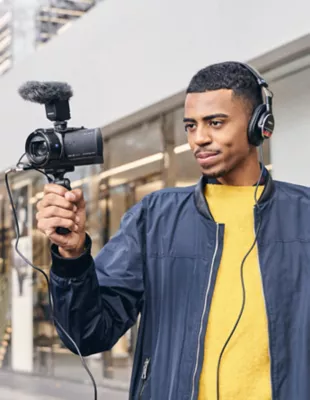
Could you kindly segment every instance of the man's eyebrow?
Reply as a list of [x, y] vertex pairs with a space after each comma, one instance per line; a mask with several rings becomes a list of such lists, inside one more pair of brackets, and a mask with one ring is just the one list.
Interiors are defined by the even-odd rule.
[[[208, 121], [217, 118], [226, 118], [230, 117], [226, 114], [222, 113], [217, 113], [209, 115], [208, 115], [202, 118], [204, 121]], [[184, 118], [183, 121], [185, 123], [196, 123], [197, 121], [195, 119], [191, 118]]]

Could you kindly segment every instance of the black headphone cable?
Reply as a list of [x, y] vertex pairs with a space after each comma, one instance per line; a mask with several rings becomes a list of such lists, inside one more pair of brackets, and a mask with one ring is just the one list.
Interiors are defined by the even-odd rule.
[[[241, 263], [240, 270], [240, 274], [242, 289], [242, 303], [240, 311], [234, 326], [225, 343], [221, 350], [217, 365], [216, 386], [217, 400], [220, 400], [220, 366], [222, 359], [224, 353], [226, 349], [238, 326], [244, 311], [246, 300], [246, 291], [244, 279], [244, 265], [246, 260], [255, 247], [261, 226], [261, 216], [258, 212], [259, 219], [255, 233], [254, 240], [250, 248], [244, 257]], [[260, 146], [259, 149], [261, 165], [261, 172], [258, 180], [256, 186], [254, 194], [255, 204], [254, 208], [259, 208], [257, 196], [258, 189], [262, 178], [264, 169], [263, 158], [263, 153], [262, 146]]]

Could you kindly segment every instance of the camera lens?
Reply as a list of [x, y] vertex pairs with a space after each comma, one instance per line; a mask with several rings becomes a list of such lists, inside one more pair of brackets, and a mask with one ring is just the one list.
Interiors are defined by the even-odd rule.
[[48, 160], [50, 156], [50, 150], [49, 141], [47, 136], [40, 132], [35, 132], [28, 137], [26, 144], [26, 153], [32, 165], [38, 167], [44, 165]]
[[48, 148], [46, 142], [44, 141], [39, 141], [31, 144], [32, 155], [36, 157], [42, 157], [46, 156], [48, 152]]
[[27, 156], [30, 163], [33, 167], [40, 168], [48, 166], [60, 159], [62, 150], [61, 143], [58, 137], [55, 133], [54, 129], [47, 130], [39, 129], [29, 135], [26, 142], [25, 148], [25, 152]]

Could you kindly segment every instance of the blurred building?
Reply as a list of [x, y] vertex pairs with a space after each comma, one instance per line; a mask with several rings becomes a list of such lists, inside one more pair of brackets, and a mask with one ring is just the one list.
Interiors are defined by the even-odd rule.
[[39, 46], [47, 42], [56, 35], [62, 32], [66, 29], [76, 20], [84, 15], [88, 11], [95, 6], [97, 0], [41, 0], [36, 15], [36, 45]]
[[11, 69], [15, 65], [29, 55], [35, 51], [35, 14], [40, 0], [3, 0], [0, 3], [0, 75], [2, 75]]
[[[105, 165], [79, 168], [71, 176], [73, 187], [82, 187], [87, 199], [87, 228], [92, 237], [94, 256], [118, 228], [121, 217], [128, 209], [150, 192], [169, 186], [183, 186], [195, 184], [200, 176], [199, 170], [187, 144], [183, 126], [184, 89], [197, 70], [211, 63], [230, 59], [249, 62], [263, 74], [275, 95], [274, 104], [276, 127], [274, 137], [264, 145], [264, 160], [275, 178], [308, 185], [309, 149], [310, 55], [309, 0], [298, 0], [283, 7], [283, 2], [263, 0], [259, 13], [253, 13], [251, 3], [247, 1], [225, 2], [199, 0], [183, 1], [108, 0], [96, 5], [83, 0], [74, 2], [64, 1], [41, 4], [36, 16], [36, 43], [45, 45], [31, 57], [27, 57], [0, 80], [1, 129], [8, 139], [1, 144], [0, 171], [14, 165], [23, 152], [26, 138], [35, 128], [50, 126], [42, 106], [26, 103], [18, 97], [17, 87], [27, 80], [61, 80], [71, 83], [75, 94], [71, 102], [72, 126], [102, 127], [104, 141]], [[33, 276], [35, 305], [33, 309], [34, 349], [35, 360], [44, 359], [44, 354], [58, 353], [58, 361], [51, 364], [55, 375], [68, 376], [79, 362], [61, 346], [52, 328], [46, 308], [46, 286], [39, 275]], [[41, 198], [45, 179], [41, 174], [28, 172], [11, 177], [11, 182], [16, 193], [27, 186], [28, 234], [33, 240], [32, 256], [34, 263], [48, 272], [50, 264], [49, 248], [46, 239], [37, 231], [35, 216], [37, 202]], [[9, 204], [3, 183], [0, 190], [2, 196], [3, 218], [1, 222], [5, 236], [3, 247], [5, 270], [10, 271], [12, 257], [11, 241], [14, 235]], [[112, 352], [114, 363], [130, 359], [136, 331], [132, 330], [129, 335], [121, 339]], [[25, 340], [21, 332], [19, 341]], [[296, 143], [301, 143], [296, 152]]]
[[0, 3], [0, 76], [7, 72], [12, 67], [34, 52], [37, 48], [46, 43], [53, 37], [60, 34], [71, 26], [74, 21], [81, 17], [88, 11], [94, 7], [99, 0], [2, 0]]
[[35, 16], [36, 10], [39, 4], [39, 0], [10, 0], [12, 12], [12, 23], [13, 29], [12, 46], [13, 66], [21, 62], [35, 51]]
[[11, 68], [12, 62], [12, 38], [13, 32], [12, 9], [9, 1], [2, 1], [0, 4], [0, 75], [4, 74], [7, 71]]

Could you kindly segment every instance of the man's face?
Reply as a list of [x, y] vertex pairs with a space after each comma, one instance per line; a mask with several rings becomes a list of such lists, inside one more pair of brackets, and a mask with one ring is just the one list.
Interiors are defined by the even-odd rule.
[[249, 145], [247, 137], [247, 131], [249, 119], [249, 111], [244, 102], [241, 98], [234, 96], [232, 91], [227, 89], [219, 89], [221, 90], [209, 91], [201, 93], [191, 93], [186, 95], [184, 122], [189, 144], [200, 166], [202, 173], [211, 177], [221, 177], [225, 175], [239, 167], [239, 169], [255, 148]]

